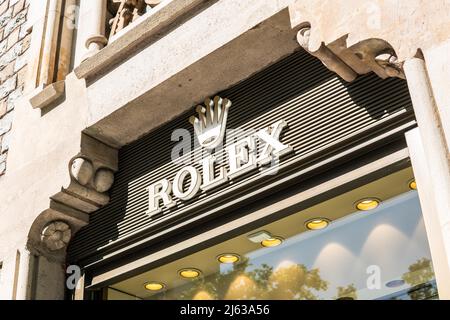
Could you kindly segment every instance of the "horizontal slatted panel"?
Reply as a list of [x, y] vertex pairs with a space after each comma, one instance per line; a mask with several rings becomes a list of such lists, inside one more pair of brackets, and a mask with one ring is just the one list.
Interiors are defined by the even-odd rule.
[[[229, 113], [227, 128], [243, 130], [227, 135], [225, 145], [233, 142], [233, 138], [245, 137], [249, 130], [262, 129], [279, 120], [284, 119], [288, 124], [282, 135], [282, 142], [290, 144], [295, 151], [281, 159], [278, 176], [265, 176], [256, 170], [208, 192], [202, 192], [193, 200], [181, 202], [172, 210], [164, 209], [164, 214], [153, 220], [146, 215], [148, 201], [145, 187], [163, 178], [172, 179], [185, 164], [174, 165], [170, 160], [172, 148], [177, 143], [171, 141], [171, 133], [179, 127], [194, 133], [188, 121], [189, 116], [195, 114], [194, 109], [139, 140], [123, 148], [119, 155], [119, 171], [112, 191], [110, 204], [91, 215], [90, 224], [78, 233], [69, 248], [69, 257], [72, 261], [101, 254], [103, 250], [112, 251], [124, 240], [145, 232], [149, 234], [154, 230], [175, 219], [185, 219], [206, 210], [210, 204], [216, 205], [231, 198], [239, 196], [240, 191], [259, 187], [302, 167], [309, 165], [325, 151], [329, 154], [333, 149], [342, 148], [343, 143], [351, 147], [357, 137], [368, 137], [388, 131], [387, 123], [401, 125], [414, 118], [406, 82], [398, 79], [383, 80], [372, 74], [364, 76], [350, 84], [345, 83], [325, 68], [320, 62], [301, 50], [218, 95], [231, 99], [233, 104]], [[204, 156], [204, 150], [196, 147], [190, 154], [182, 157], [196, 163]]]

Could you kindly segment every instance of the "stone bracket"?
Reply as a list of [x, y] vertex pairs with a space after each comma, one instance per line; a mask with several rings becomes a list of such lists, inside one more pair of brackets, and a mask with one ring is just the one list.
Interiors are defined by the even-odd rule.
[[80, 152], [69, 161], [68, 168], [70, 180], [67, 186], [63, 186], [60, 191], [51, 197], [49, 209], [43, 211], [33, 223], [28, 236], [28, 248], [35, 253], [56, 261], [64, 261], [67, 245], [76, 232], [82, 227], [89, 223], [89, 214], [107, 204], [110, 200], [108, 193], [114, 182], [114, 174], [118, 169], [118, 150], [107, 145], [83, 133], [82, 135]]
[[[36, 218], [31, 227], [28, 236], [27, 248], [34, 254], [46, 256], [49, 260], [61, 262], [64, 262], [66, 254], [66, 246], [68, 242], [67, 235], [71, 237], [82, 227], [88, 224], [89, 218], [88, 214], [67, 206], [64, 204], [51, 200], [49, 209], [45, 210]], [[58, 230], [60, 226], [65, 226], [64, 230]], [[57, 229], [52, 232], [48, 229]], [[54, 228], [56, 222], [58, 226]], [[60, 235], [58, 231], [63, 231]]]
[[358, 75], [361, 75], [373, 72], [383, 79], [390, 77], [396, 77], [406, 79], [402, 68], [402, 64], [397, 61], [397, 56], [392, 46], [384, 40], [375, 38], [362, 41], [349, 47], [347, 43], [348, 34], [326, 45], [323, 42], [317, 50], [311, 50], [309, 43], [310, 36], [312, 31], [307, 22], [299, 31], [297, 35], [297, 40], [302, 47], [312, 55], [320, 59], [327, 68], [336, 73], [346, 81], [350, 82], [356, 79]]
[[109, 202], [108, 190], [111, 188], [114, 181], [114, 174], [118, 169], [118, 151], [115, 149], [83, 133], [81, 144], [81, 151], [69, 161], [70, 184], [62, 187], [61, 191], [52, 197], [53, 200], [60, 202], [83, 212], [89, 213], [94, 211], [105, 205]]

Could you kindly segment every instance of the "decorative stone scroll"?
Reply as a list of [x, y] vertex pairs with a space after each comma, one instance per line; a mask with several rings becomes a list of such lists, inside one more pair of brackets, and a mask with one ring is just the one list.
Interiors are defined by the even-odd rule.
[[69, 183], [50, 198], [49, 208], [45, 210], [36, 218], [31, 227], [28, 236], [28, 249], [35, 254], [46, 256], [49, 260], [64, 261], [67, 246], [71, 239], [79, 229], [88, 224], [90, 213], [109, 203], [108, 192], [114, 183], [114, 174], [118, 169], [118, 150], [82, 133], [82, 138], [80, 152], [69, 161], [68, 168]]
[[62, 221], [54, 221], [45, 226], [41, 233], [41, 240], [47, 248], [51, 251], [59, 250], [64, 248], [69, 242], [71, 238], [71, 228], [66, 222]]
[[376, 73], [380, 78], [396, 77], [404, 79], [405, 78], [401, 63], [398, 62], [396, 53], [392, 46], [382, 39], [368, 39], [348, 47], [346, 41], [347, 36], [342, 37], [326, 45], [323, 42], [317, 50], [313, 51], [310, 48], [309, 42], [312, 30], [309, 24], [305, 24], [299, 31], [297, 35], [297, 41], [302, 47], [312, 55], [320, 59], [327, 68], [341, 76], [345, 81], [350, 82], [354, 80], [357, 76], [371, 72]]

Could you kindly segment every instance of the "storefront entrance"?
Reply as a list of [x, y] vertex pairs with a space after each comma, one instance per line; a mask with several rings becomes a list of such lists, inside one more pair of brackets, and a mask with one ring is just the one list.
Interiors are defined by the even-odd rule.
[[437, 299], [437, 294], [428, 243], [404, 134], [416, 125], [406, 82], [399, 79], [381, 79], [371, 73], [348, 84], [329, 72], [320, 62], [304, 52], [299, 51], [211, 98], [204, 103], [120, 150], [119, 167], [109, 204], [91, 215], [90, 224], [76, 235], [68, 250], [68, 261], [83, 268], [86, 297], [110, 299]]
[[437, 299], [437, 292], [428, 244], [415, 183], [411, 169], [407, 168], [294, 214], [173, 262], [112, 285], [107, 288], [107, 299], [309, 299]]

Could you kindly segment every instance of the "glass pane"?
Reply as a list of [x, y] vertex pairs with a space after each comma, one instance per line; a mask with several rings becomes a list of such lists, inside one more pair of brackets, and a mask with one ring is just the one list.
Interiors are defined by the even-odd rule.
[[[266, 247], [252, 243], [247, 234], [159, 268], [120, 283], [113, 287], [146, 299], [369, 299], [437, 299], [437, 292], [429, 249], [417, 191], [405, 191], [380, 202], [380, 206], [368, 211], [357, 211], [353, 202], [350, 207], [355, 209], [338, 219], [332, 219], [330, 224], [314, 221], [313, 226], [327, 227], [321, 230], [301, 231], [292, 227], [294, 220], [322, 207], [318, 206], [284, 219], [254, 231], [278, 230], [276, 236], [284, 232], [289, 235], [288, 229], [298, 230], [291, 236], [285, 236], [277, 247]], [[331, 205], [359, 196], [356, 190], [326, 202], [323, 207], [338, 212], [343, 208]], [[219, 263], [216, 256], [224, 252], [225, 248], [234, 248], [226, 253], [236, 253], [236, 263]], [[159, 291], [144, 290], [143, 283], [145, 279], [162, 285]], [[196, 267], [185, 275], [200, 275], [196, 278], [186, 279], [179, 275], [180, 269]], [[392, 176], [405, 180], [404, 185], [408, 185], [406, 171]], [[373, 185], [379, 188], [395, 180], [383, 180]], [[233, 262], [233, 255], [224, 256], [225, 261]]]

